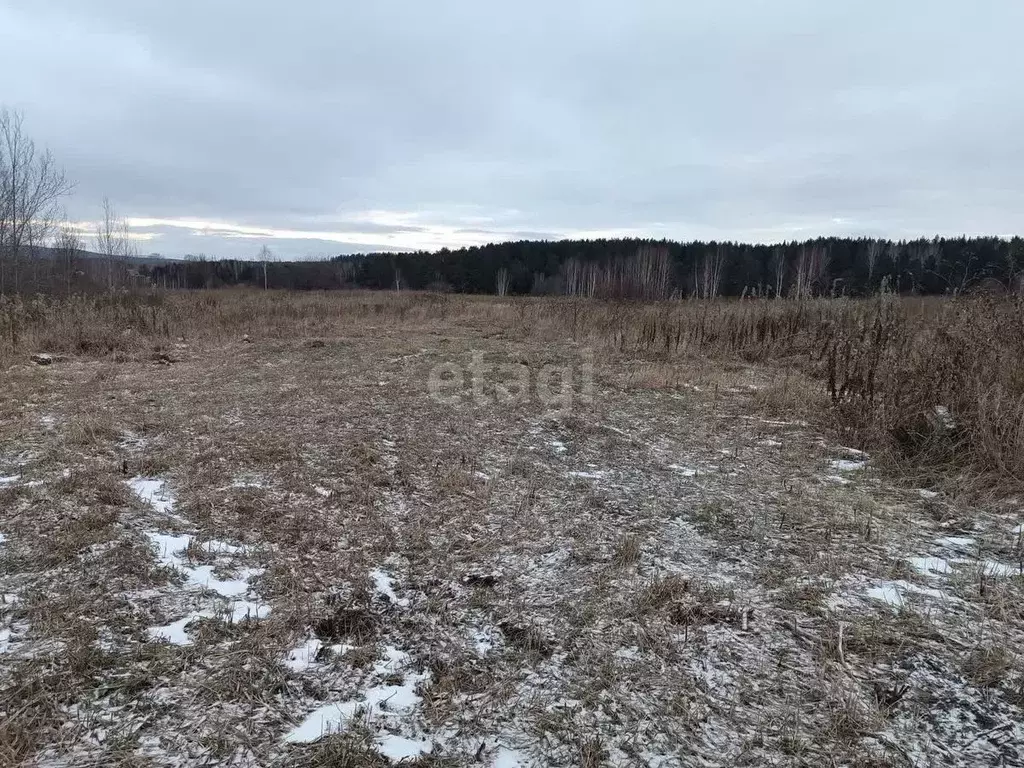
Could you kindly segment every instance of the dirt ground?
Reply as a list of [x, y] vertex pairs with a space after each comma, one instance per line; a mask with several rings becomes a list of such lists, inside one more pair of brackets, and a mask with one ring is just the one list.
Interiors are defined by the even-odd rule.
[[825, 408], [817, 385], [781, 369], [697, 360], [672, 365], [476, 325], [368, 323], [340, 334], [179, 344], [158, 358], [64, 359], [43, 367], [24, 360], [0, 376], [0, 765], [420, 766], [1024, 765], [1021, 509], [1012, 500], [978, 506], [925, 489], [902, 487], [864, 455], [838, 443], [815, 417]]

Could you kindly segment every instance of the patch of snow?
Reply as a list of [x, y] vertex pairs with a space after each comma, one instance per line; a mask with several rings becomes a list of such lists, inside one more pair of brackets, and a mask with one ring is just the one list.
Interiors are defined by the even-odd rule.
[[[389, 646], [385, 650], [385, 658], [374, 664], [373, 673], [380, 678], [389, 678], [400, 673], [403, 677], [402, 684], [379, 684], [364, 690], [362, 698], [327, 704], [313, 711], [295, 728], [284, 736], [284, 741], [290, 743], [303, 743], [315, 741], [327, 734], [340, 732], [348, 722], [361, 714], [366, 722], [374, 722], [390, 730], [396, 730], [412, 717], [423, 699], [416, 693], [417, 686], [429, 680], [429, 673], [416, 673], [406, 669], [410, 660], [408, 653]], [[429, 743], [409, 739], [404, 741], [392, 740], [406, 737], [395, 737], [390, 733], [383, 733], [378, 736], [378, 746], [383, 750], [392, 748], [397, 751], [417, 745], [416, 755], [429, 750]]]
[[944, 558], [931, 556], [915, 557], [909, 558], [910, 564], [920, 573], [924, 575], [939, 574], [948, 574], [951, 570], [951, 565], [949, 561]]
[[7, 540], [7, 536], [2, 533], [0, 533], [0, 545], [4, 545]]
[[850, 485], [852, 481], [847, 478], [843, 477], [839, 475], [826, 475], [825, 479], [836, 484], [841, 485]]
[[1021, 523], [1012, 529], [1012, 533], [1019, 534], [1020, 534], [1024, 533], [1024, 523]]
[[1021, 575], [1021, 568], [1016, 565], [1012, 565], [989, 559], [984, 561], [982, 565], [983, 571], [985, 575], [1005, 578], [1014, 576]]
[[945, 593], [937, 589], [923, 587], [903, 580], [883, 582], [866, 590], [865, 595], [873, 599], [880, 600], [894, 607], [898, 607], [904, 604], [903, 594], [912, 593], [942, 599], [946, 598]]
[[487, 656], [493, 648], [495, 643], [493, 630], [482, 628], [476, 628], [472, 634], [472, 642], [477, 653], [482, 656]]
[[493, 768], [527, 768], [532, 764], [529, 758], [515, 750], [511, 750], [505, 746], [499, 746], [495, 753], [492, 763]]
[[174, 497], [168, 490], [164, 481], [156, 478], [138, 477], [128, 480], [128, 485], [141, 500], [153, 506], [159, 513], [172, 514], [176, 501]]
[[151, 640], [157, 641], [162, 640], [178, 646], [192, 645], [192, 640], [186, 631], [186, 627], [194, 621], [204, 618], [213, 618], [212, 614], [206, 610], [192, 613], [181, 619], [166, 625], [148, 628], [148, 633]]
[[325, 646], [320, 639], [311, 636], [301, 645], [288, 651], [283, 665], [294, 672], [300, 673], [319, 664], [318, 657], [326, 647], [333, 655], [340, 655], [351, 650], [356, 646], [344, 644]]
[[558, 440], [551, 440], [549, 444], [551, 446], [555, 453], [559, 454], [567, 452], [567, 447], [562, 441]]
[[230, 616], [231, 623], [238, 623], [245, 620], [258, 620], [265, 619], [271, 611], [270, 606], [254, 601], [241, 600], [233, 603], [231, 607]]
[[374, 588], [377, 593], [385, 597], [392, 603], [401, 607], [406, 607], [410, 602], [406, 599], [400, 599], [394, 591], [394, 580], [388, 573], [380, 569], [375, 569], [370, 572], [370, 576], [374, 583]]
[[767, 447], [780, 447], [784, 444], [782, 442], [774, 439], [769, 438], [761, 441], [760, 440], [760, 444]]
[[0, 654], [8, 653], [12, 644], [12, 630], [8, 629], [0, 629]]
[[319, 485], [313, 485], [313, 491], [322, 497], [326, 498], [330, 497], [332, 493], [331, 490]]
[[340, 732], [349, 717], [339, 704], [327, 704], [310, 713], [302, 723], [284, 736], [284, 741], [290, 743], [307, 743], [316, 741], [324, 736]]
[[834, 469], [841, 472], [849, 472], [862, 470], [866, 467], [867, 462], [863, 460], [836, 459], [830, 462], [830, 466]]
[[595, 470], [593, 471], [571, 471], [567, 474], [571, 477], [595, 480], [604, 478], [607, 476], [608, 472], [604, 470]]
[[935, 419], [945, 430], [950, 431], [954, 430], [958, 427], [956, 421], [951, 414], [947, 406], [941, 405], [934, 406], [933, 412]]
[[150, 532], [145, 535], [150, 539], [151, 544], [156, 548], [157, 559], [161, 566], [175, 568], [185, 568], [185, 560], [178, 554], [187, 548], [192, 537], [185, 535], [175, 535]]
[[253, 576], [258, 575], [263, 572], [258, 569], [241, 569], [239, 578], [229, 579], [221, 579], [214, 575], [214, 566], [208, 565], [203, 565], [192, 568], [184, 567], [183, 569], [190, 584], [216, 592], [225, 598], [238, 598], [247, 593], [249, 587], [248, 580]]
[[927, 500], [931, 500], [936, 498], [940, 495], [938, 492], [926, 489], [919, 489], [918, 493], [921, 498]]
[[693, 468], [671, 463], [668, 468], [679, 473], [685, 477], [693, 477], [697, 475], [697, 470]]
[[969, 550], [975, 543], [975, 539], [970, 537], [952, 536], [937, 539], [935, 543], [940, 546], [949, 548], [954, 550], [963, 551]]
[[21, 479], [21, 474], [5, 476], [0, 476], [0, 486], [10, 485], [16, 483]]
[[414, 759], [425, 753], [429, 753], [432, 748], [431, 742], [427, 741], [410, 739], [397, 735], [388, 733], [377, 736], [376, 740], [379, 752], [393, 762], [397, 762], [408, 759]]

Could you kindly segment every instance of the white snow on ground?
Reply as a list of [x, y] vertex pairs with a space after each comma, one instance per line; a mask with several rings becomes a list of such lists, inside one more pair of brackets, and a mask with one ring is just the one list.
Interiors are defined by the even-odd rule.
[[[236, 577], [220, 578], [214, 571], [226, 569], [226, 563], [204, 564], [192, 564], [185, 555], [194, 537], [188, 534], [171, 534], [156, 532], [145, 532], [159, 564], [183, 575], [185, 579], [184, 590], [198, 589], [214, 592], [220, 598], [227, 601], [226, 607], [219, 602], [211, 607], [196, 611], [168, 624], [148, 628], [148, 634], [153, 640], [162, 639], [176, 645], [187, 645], [191, 643], [186, 628], [198, 619], [219, 617], [232, 622], [263, 619], [271, 612], [268, 605], [249, 599], [250, 580], [262, 574], [264, 569], [246, 567], [235, 569]], [[127, 482], [133, 491], [143, 500], [161, 512], [177, 518], [174, 512], [175, 499], [162, 480], [155, 478], [135, 478]], [[219, 560], [245, 554], [246, 548], [211, 539], [203, 545], [202, 552]]]
[[562, 441], [555, 439], [557, 440], [551, 440], [549, 444], [556, 454], [563, 453], [567, 451], [567, 447]]
[[898, 607], [904, 604], [904, 595], [910, 593], [943, 599], [947, 596], [941, 590], [923, 587], [903, 580], [882, 582], [866, 590], [865, 595], [873, 599], [880, 600], [894, 607]]
[[849, 479], [839, 475], [828, 475], [824, 478], [831, 482], [835, 483], [839, 485], [849, 485], [852, 483]]
[[989, 559], [984, 561], [982, 565], [984, 573], [989, 576], [1006, 577], [1018, 576], [1022, 574], [1020, 566], [1008, 564]]
[[604, 470], [594, 470], [592, 471], [570, 471], [568, 475], [575, 478], [596, 480], [605, 478], [607, 476], [608, 472]]
[[375, 591], [386, 598], [392, 603], [401, 607], [408, 607], [408, 600], [399, 598], [394, 590], [394, 580], [388, 573], [380, 569], [375, 569], [370, 572], [370, 576], [373, 581]]
[[494, 754], [492, 764], [493, 768], [527, 768], [532, 764], [529, 758], [522, 753], [515, 750], [504, 747], [499, 747]]
[[129, 486], [140, 499], [151, 505], [159, 512], [167, 514], [173, 514], [175, 499], [166, 486], [165, 482], [156, 478], [137, 477], [128, 481]]
[[676, 464], [670, 464], [668, 468], [679, 473], [685, 477], [693, 477], [697, 475], [697, 470], [694, 468], [684, 466]]
[[3, 533], [0, 533], [0, 545], [2, 545], [6, 542], [7, 538]]
[[150, 639], [155, 641], [164, 640], [174, 645], [183, 646], [190, 645], [192, 641], [185, 628], [194, 621], [204, 618], [213, 618], [213, 614], [208, 611], [201, 611], [192, 613], [181, 619], [163, 626], [149, 627], [148, 632]]
[[16, 483], [21, 479], [21, 475], [11, 475], [9, 476], [0, 476], [0, 486], [10, 485]]
[[410, 660], [408, 653], [389, 646], [385, 650], [385, 658], [374, 664], [372, 674], [379, 678], [393, 679], [396, 674], [402, 675], [402, 684], [378, 684], [365, 689], [361, 698], [327, 704], [313, 711], [295, 728], [283, 737], [287, 743], [302, 743], [315, 741], [325, 735], [342, 732], [357, 715], [364, 722], [379, 729], [375, 741], [381, 753], [393, 760], [416, 757], [431, 750], [431, 741], [412, 739], [393, 732], [403, 730], [408, 733], [406, 726], [423, 700], [415, 690], [430, 680], [429, 672], [417, 673], [408, 668]]
[[830, 466], [834, 469], [841, 472], [849, 472], [862, 470], [866, 467], [867, 461], [861, 460], [837, 459], [830, 462]]
[[376, 739], [379, 751], [392, 762], [398, 762], [407, 759], [411, 760], [431, 751], [432, 746], [430, 741], [414, 740], [392, 734], [383, 734]]
[[937, 498], [939, 495], [939, 493], [935, 491], [926, 489], [919, 489], [918, 493], [921, 498], [927, 500], [931, 500]]
[[940, 557], [927, 556], [923, 557], [915, 557], [909, 558], [909, 562], [917, 571], [923, 575], [938, 574], [948, 574], [951, 570], [951, 564], [947, 559]]
[[975, 539], [970, 537], [954, 536], [950, 536], [937, 539], [935, 543], [940, 546], [949, 548], [960, 551], [966, 551], [975, 544]]
[[319, 664], [318, 656], [327, 648], [331, 656], [341, 655], [353, 649], [355, 646], [344, 644], [324, 645], [321, 640], [315, 637], [309, 637], [303, 643], [287, 652], [283, 665], [294, 672], [300, 673]]
[[908, 558], [909, 564], [924, 576], [929, 577], [950, 575], [959, 569], [980, 569], [985, 575], [1006, 578], [1022, 574], [1019, 566], [990, 559], [979, 560], [969, 556], [970, 550], [975, 544], [975, 538], [960, 536], [947, 536], [934, 540], [937, 546], [958, 556], [949, 557], [944, 554], [919, 556]]

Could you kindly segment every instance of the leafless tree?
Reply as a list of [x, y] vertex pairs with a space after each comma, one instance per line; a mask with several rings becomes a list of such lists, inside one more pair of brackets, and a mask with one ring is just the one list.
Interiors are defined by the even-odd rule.
[[131, 237], [130, 229], [127, 219], [119, 216], [108, 198], [103, 199], [103, 215], [96, 227], [96, 251], [104, 256], [105, 281], [107, 290], [115, 290], [128, 271], [124, 260], [139, 255]]
[[76, 230], [65, 220], [60, 227], [55, 239], [54, 246], [57, 269], [61, 276], [65, 293], [70, 295], [72, 291], [74, 278], [78, 270], [82, 241]]
[[868, 286], [870, 290], [874, 285], [874, 277], [878, 261], [883, 251], [883, 246], [882, 242], [876, 239], [870, 239], [867, 244], [866, 249], [866, 258], [868, 269]]
[[831, 260], [831, 255], [827, 246], [815, 243], [803, 246], [799, 249], [792, 291], [792, 295], [799, 299], [813, 297], [817, 291], [821, 291], [828, 287], [825, 284]]
[[23, 130], [23, 115], [0, 108], [0, 293], [4, 292], [3, 262], [10, 262], [13, 267], [13, 289], [16, 293], [20, 288], [23, 248], [28, 245], [40, 245], [51, 235], [59, 214], [59, 200], [71, 191], [71, 186], [48, 150], [37, 151], [35, 143]]
[[784, 283], [787, 269], [786, 254], [786, 249], [784, 245], [776, 245], [773, 250], [772, 261], [775, 294], [775, 298], [781, 298], [783, 294]]
[[262, 266], [264, 281], [264, 289], [268, 290], [268, 263], [274, 260], [274, 256], [271, 250], [266, 244], [263, 244], [260, 249], [257, 255], [257, 260], [261, 262]]
[[504, 268], [499, 269], [496, 276], [496, 294], [501, 297], [507, 296], [507, 294], [510, 282], [510, 275], [508, 269]]
[[719, 292], [724, 269], [725, 257], [725, 246], [717, 246], [713, 251], [709, 249], [705, 251], [700, 261], [695, 263], [695, 292], [698, 298], [709, 299], [717, 297]]

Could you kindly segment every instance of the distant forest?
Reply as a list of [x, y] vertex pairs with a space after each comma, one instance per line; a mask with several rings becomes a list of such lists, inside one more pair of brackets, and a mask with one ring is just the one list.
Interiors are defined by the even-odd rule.
[[1024, 240], [986, 237], [900, 241], [870, 239], [825, 238], [775, 245], [618, 239], [511, 242], [436, 252], [378, 253], [339, 256], [328, 261], [285, 262], [281, 261], [189, 260], [139, 268], [156, 284], [170, 288], [212, 288], [237, 285], [297, 289], [400, 289], [509, 294], [562, 294], [635, 298], [750, 296], [870, 295], [882, 290], [903, 293], [938, 294], [1017, 289], [1024, 269]]

